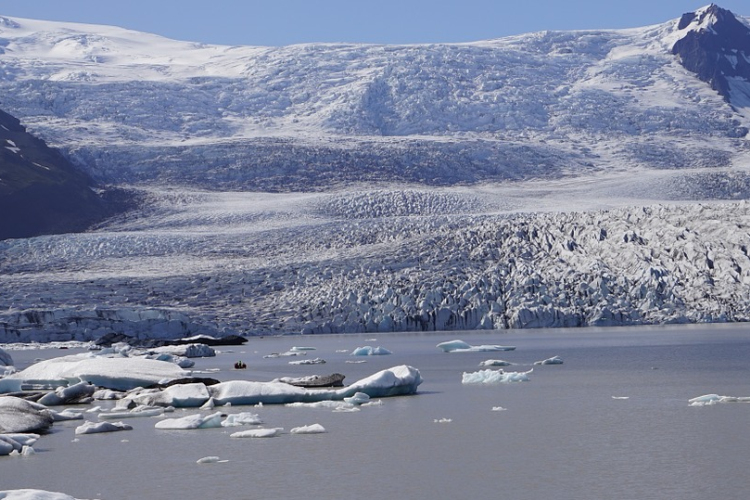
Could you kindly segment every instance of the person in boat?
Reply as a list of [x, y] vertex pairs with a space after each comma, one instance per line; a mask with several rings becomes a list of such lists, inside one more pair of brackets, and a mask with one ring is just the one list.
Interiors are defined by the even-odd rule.
[[242, 361], [238, 361], [234, 364], [234, 368], [237, 369], [244, 369], [246, 368], [246, 364]]

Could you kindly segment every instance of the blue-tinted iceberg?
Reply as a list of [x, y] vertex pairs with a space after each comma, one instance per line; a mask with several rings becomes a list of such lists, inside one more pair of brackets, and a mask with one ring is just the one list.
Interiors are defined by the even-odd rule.
[[355, 348], [350, 355], [359, 356], [387, 355], [393, 354], [392, 352], [380, 346], [375, 347], [369, 346]]
[[690, 406], [710, 406], [723, 403], [750, 403], [750, 397], [721, 396], [717, 394], [709, 394], [690, 399], [688, 402]]

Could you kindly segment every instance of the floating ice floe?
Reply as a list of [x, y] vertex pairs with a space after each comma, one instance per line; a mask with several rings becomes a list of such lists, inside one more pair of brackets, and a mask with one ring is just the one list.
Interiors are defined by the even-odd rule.
[[23, 453], [24, 449], [31, 448], [34, 443], [39, 439], [40, 435], [38, 434], [24, 433], [10, 433], [6, 434], [0, 434], [0, 456], [9, 455], [15, 452], [18, 453]]
[[290, 349], [291, 352], [293, 352], [312, 351], [317, 349], [315, 347], [303, 346], [295, 346]]
[[385, 355], [389, 355], [393, 353], [387, 349], [380, 346], [375, 347], [369, 346], [362, 346], [354, 349], [351, 353], [351, 355], [356, 356], [364, 356]]
[[75, 429], [75, 434], [77, 435], [101, 433], [115, 432], [120, 431], [132, 430], [133, 427], [122, 422], [96, 422], [88, 421]]
[[311, 425], [296, 427], [291, 429], [290, 432], [292, 434], [318, 434], [327, 432], [325, 428], [321, 425], [316, 423]]
[[0, 491], [0, 499], [5, 500], [76, 500], [75, 498], [64, 493], [52, 492], [43, 490], [29, 489], [18, 489], [16, 490], [10, 490]]
[[344, 398], [344, 402], [354, 405], [360, 405], [366, 403], [370, 401], [370, 397], [366, 394], [361, 392], [356, 392], [353, 396]]
[[284, 352], [278, 353], [271, 353], [262, 357], [266, 359], [270, 359], [282, 357], [304, 356], [308, 355], [306, 351], [290, 351], [292, 350]]
[[93, 395], [97, 388], [87, 382], [81, 382], [67, 387], [57, 387], [54, 392], [50, 392], [41, 397], [37, 402], [46, 406], [57, 406], [71, 404], [86, 404], [93, 401]]
[[494, 406], [496, 407], [492, 407], [492, 411], [496, 411], [497, 412], [501, 411], [505, 411], [508, 409], [501, 406]]
[[203, 457], [198, 460], [197, 461], [198, 464], [204, 464], [221, 463], [225, 463], [229, 461], [227, 460], [221, 460], [220, 457], [216, 456], [206, 456], [208, 457]]
[[482, 352], [505, 351], [512, 351], [517, 348], [514, 346], [488, 345], [481, 345], [475, 346], [467, 343], [461, 340], [451, 340], [453, 341], [448, 341], [437, 344], [437, 347], [445, 352]]
[[284, 428], [260, 428], [256, 429], [252, 429], [238, 432], [230, 434], [230, 437], [235, 438], [264, 438], [275, 437], [281, 434]]
[[141, 358], [99, 356], [92, 353], [84, 353], [41, 361], [21, 371], [0, 380], [0, 393], [21, 391], [25, 385], [47, 385], [53, 387], [67, 386], [81, 382], [87, 382], [98, 387], [117, 390], [126, 390], [156, 384], [160, 382], [188, 377], [190, 373], [171, 363]]
[[323, 359], [319, 358], [315, 358], [313, 359], [308, 359], [293, 361], [291, 361], [287, 364], [294, 365], [309, 365], [324, 364], [327, 362]]
[[486, 360], [479, 363], [479, 366], [488, 367], [496, 367], [509, 366], [512, 364], [506, 361], [494, 359], [488, 359], [490, 360]]
[[556, 365], [563, 364], [563, 359], [558, 356], [553, 356], [553, 357], [543, 360], [534, 362], [534, 365]]
[[619, 400], [625, 400], [629, 399], [629, 396], [612, 396], [612, 399]]
[[750, 403], [750, 397], [721, 396], [717, 394], [709, 394], [690, 399], [688, 402], [690, 406], [708, 406], [725, 403]]
[[452, 419], [448, 418], [441, 418], [439, 419], [434, 419], [434, 423], [451, 423], [452, 421]]
[[528, 375], [532, 373], [533, 369], [525, 372], [505, 372], [502, 370], [492, 370], [488, 369], [470, 373], [464, 372], [462, 376], [462, 384], [483, 384], [506, 383], [529, 381]]
[[98, 414], [99, 419], [106, 420], [116, 420], [128, 418], [149, 417], [153, 417], [161, 415], [164, 413], [164, 408], [160, 407], [156, 407], [141, 405], [129, 410], [121, 411], [114, 410], [110, 412], [102, 412]]
[[222, 426], [222, 419], [224, 418], [221, 412], [217, 412], [206, 416], [200, 414], [196, 414], [183, 417], [161, 420], [155, 424], [155, 429], [180, 430], [218, 428]]
[[233, 427], [247, 425], [259, 425], [263, 423], [262, 419], [260, 418], [258, 414], [247, 412], [242, 412], [240, 413], [227, 415], [225, 420], [221, 422], [221, 427]]

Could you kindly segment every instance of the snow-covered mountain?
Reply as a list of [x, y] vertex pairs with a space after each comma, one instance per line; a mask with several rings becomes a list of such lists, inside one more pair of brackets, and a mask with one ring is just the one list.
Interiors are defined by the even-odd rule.
[[[4, 108], [101, 182], [130, 183], [158, 182], [221, 189], [307, 190], [360, 182], [395, 181], [434, 185], [559, 177], [650, 169], [709, 169], [717, 175], [742, 176], [748, 160], [746, 102], [742, 96], [750, 93], [746, 77], [745, 21], [713, 5], [657, 26], [626, 30], [543, 32], [475, 43], [394, 46], [317, 44], [282, 47], [228, 47], [182, 42], [112, 27], [3, 18], [0, 22], [0, 87]], [[692, 72], [703, 70], [679, 48], [693, 44], [716, 51], [715, 42], [737, 44], [726, 48], [723, 65], [737, 70], [717, 82], [731, 81], [732, 97], [726, 100], [710, 86], [723, 89], [728, 83], [706, 85]]]
[[[750, 123], [745, 20], [712, 5], [660, 25], [620, 31], [545, 32], [468, 44], [391, 46], [359, 45], [305, 45], [277, 48], [203, 46], [115, 28], [4, 18], [0, 24], [0, 86], [3, 106], [101, 182], [133, 185], [147, 202], [89, 233], [0, 241], [0, 341], [91, 339], [112, 331], [145, 337], [214, 333], [258, 334], [604, 325], [750, 320], [750, 212], [744, 200], [750, 197], [748, 130]], [[707, 79], [700, 60], [719, 60]]]

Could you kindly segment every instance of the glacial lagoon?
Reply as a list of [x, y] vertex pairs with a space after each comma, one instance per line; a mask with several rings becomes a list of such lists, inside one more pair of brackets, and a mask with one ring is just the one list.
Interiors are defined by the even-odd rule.
[[[404, 364], [418, 368], [424, 381], [416, 395], [381, 398], [347, 412], [327, 406], [296, 406], [274, 405], [218, 407], [212, 410], [182, 409], [159, 416], [127, 419], [133, 430], [101, 434], [75, 435], [81, 421], [58, 422], [33, 446], [37, 453], [26, 457], [0, 457], [0, 491], [27, 488], [61, 492], [80, 499], [182, 498], [189, 499], [409, 498], [422, 499], [501, 497], [515, 499], [668, 499], [743, 498], [750, 487], [747, 465], [749, 444], [750, 404], [738, 402], [691, 406], [689, 400], [707, 394], [741, 397], [750, 396], [750, 326], [738, 324], [630, 328], [300, 336], [251, 338], [245, 346], [218, 348], [217, 357], [196, 359], [195, 371], [222, 381], [240, 380], [267, 381], [279, 377], [343, 372], [347, 385], [385, 368]], [[262, 428], [284, 429], [268, 439], [235, 439], [230, 434], [258, 426], [179, 430], [155, 428], [161, 419], [216, 413], [254, 412], [263, 421]], [[39, 359], [67, 355], [76, 349], [9, 350], [19, 370]], [[436, 344], [457, 339], [472, 345], [515, 346], [516, 350], [445, 352]], [[463, 375], [490, 369], [527, 374], [487, 383], [463, 383]], [[354, 356], [351, 352], [368, 345], [391, 352], [386, 355]], [[310, 347], [305, 356], [271, 356], [301, 346]], [[325, 433], [290, 432], [317, 424]], [[488, 360], [506, 361], [508, 366], [479, 366]], [[304, 364], [289, 362], [320, 358], [326, 363]], [[245, 370], [232, 369], [238, 359], [248, 364]], [[534, 364], [555, 357], [561, 364]], [[95, 413], [85, 413], [86, 420], [98, 420]], [[113, 402], [95, 402], [105, 408]]]

